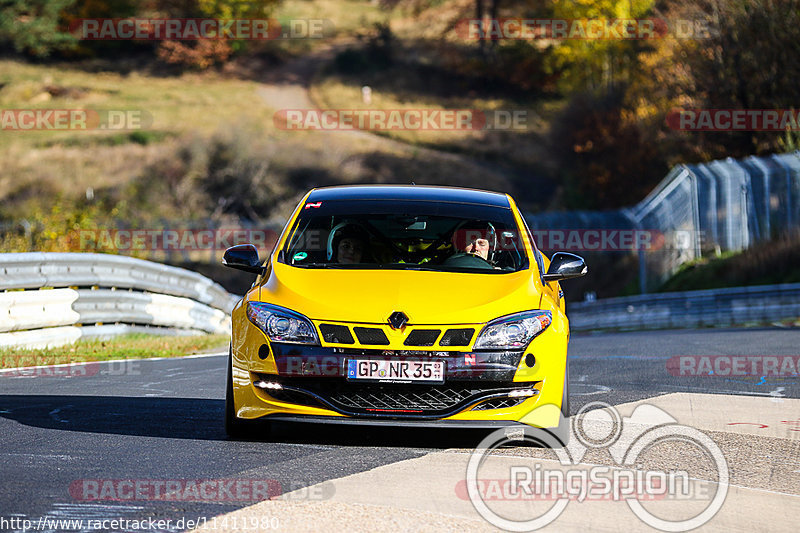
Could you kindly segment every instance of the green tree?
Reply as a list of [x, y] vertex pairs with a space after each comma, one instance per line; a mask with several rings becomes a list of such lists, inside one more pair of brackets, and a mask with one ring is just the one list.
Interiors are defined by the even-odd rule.
[[62, 13], [74, 4], [75, 0], [0, 0], [0, 47], [13, 48], [16, 52], [38, 57], [48, 57], [53, 51], [68, 49], [76, 45], [76, 39], [68, 33], [61, 31], [59, 26]]

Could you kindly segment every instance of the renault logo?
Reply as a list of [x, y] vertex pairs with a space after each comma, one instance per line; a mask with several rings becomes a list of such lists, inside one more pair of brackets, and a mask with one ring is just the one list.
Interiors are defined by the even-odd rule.
[[406, 324], [409, 319], [406, 314], [400, 311], [394, 311], [390, 316], [388, 320], [390, 326], [394, 329], [400, 329]]

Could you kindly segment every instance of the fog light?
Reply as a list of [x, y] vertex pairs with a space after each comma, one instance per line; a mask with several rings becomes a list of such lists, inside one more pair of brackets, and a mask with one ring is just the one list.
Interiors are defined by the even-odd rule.
[[270, 353], [270, 350], [268, 345], [267, 344], [263, 344], [259, 347], [258, 354], [259, 358], [263, 360], [269, 357]]
[[535, 395], [539, 393], [539, 391], [535, 389], [523, 389], [519, 390], [515, 390], [508, 393], [508, 398], [526, 397], [530, 397]]
[[262, 380], [254, 382], [254, 385], [259, 388], [264, 389], [278, 390], [282, 389], [282, 385], [280, 383], [272, 382], [268, 382]]

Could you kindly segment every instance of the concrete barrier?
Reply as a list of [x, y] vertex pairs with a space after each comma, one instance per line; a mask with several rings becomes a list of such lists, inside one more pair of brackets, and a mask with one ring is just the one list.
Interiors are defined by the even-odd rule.
[[[30, 346], [45, 347], [71, 343], [80, 338], [90, 338], [94, 335], [108, 336], [131, 329], [124, 327], [159, 326], [167, 333], [183, 332], [191, 334], [209, 333], [230, 334], [230, 311], [240, 297], [231, 294], [215, 282], [195, 272], [129, 257], [107, 254], [81, 253], [0, 253], [0, 291], [0, 324], [0, 346]], [[86, 328], [103, 327], [100, 331]]]

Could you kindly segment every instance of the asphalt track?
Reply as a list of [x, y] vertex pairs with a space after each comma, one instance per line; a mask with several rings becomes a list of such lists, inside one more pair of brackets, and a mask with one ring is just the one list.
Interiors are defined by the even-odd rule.
[[[0, 530], [21, 530], [20, 521], [27, 518], [38, 531], [77, 531], [82, 529], [53, 526], [51, 519], [84, 519], [83, 531], [89, 531], [86, 520], [135, 519], [138, 528], [108, 528], [104, 531], [178, 531], [177, 520], [205, 519], [206, 531], [252, 530], [259, 519], [275, 518], [268, 528], [283, 530], [492, 530], [456, 490], [469, 453], [486, 433], [470, 431], [279, 425], [271, 437], [245, 442], [227, 440], [222, 429], [225, 355], [96, 364], [87, 375], [52, 375], [52, 371], [4, 372], [0, 379]], [[592, 401], [606, 402], [628, 412], [644, 401], [657, 405], [680, 422], [708, 433], [721, 448], [730, 466], [733, 488], [720, 514], [704, 527], [710, 530], [793, 531], [800, 512], [800, 384], [797, 375], [767, 376], [675, 376], [675, 356], [797, 356], [800, 352], [800, 332], [796, 329], [769, 328], [763, 329], [668, 331], [573, 336], [570, 346], [571, 413]], [[76, 489], [87, 480], [178, 481], [207, 480], [267, 480], [271, 496], [283, 493], [283, 501], [255, 502], [263, 498], [207, 498], [175, 497], [173, 502], [105, 495], [94, 499]], [[557, 530], [601, 529], [612, 530], [649, 529], [626, 511], [628, 518], [599, 523], [596, 516], [620, 516], [619, 508], [595, 502], [596, 513], [567, 512], [552, 525]], [[524, 447], [507, 449], [511, 457], [540, 457], [543, 451]], [[599, 464], [609, 459], [593, 452], [581, 464]], [[693, 463], [695, 457], [680, 454], [672, 459], [678, 464]], [[170, 527], [147, 524], [172, 519]]]

